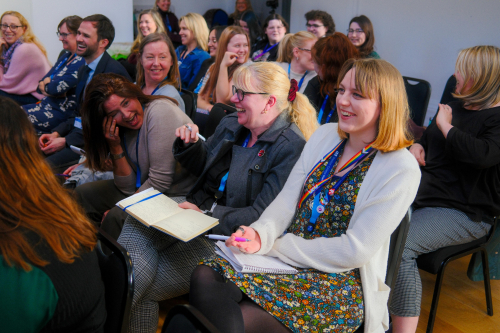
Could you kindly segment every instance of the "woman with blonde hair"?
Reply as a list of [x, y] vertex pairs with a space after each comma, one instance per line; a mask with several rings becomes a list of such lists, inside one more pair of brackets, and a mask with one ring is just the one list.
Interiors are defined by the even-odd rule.
[[[186, 197], [186, 202], [180, 204], [181, 208], [202, 211], [218, 219], [220, 224], [213, 229], [213, 233], [230, 235], [239, 224], [247, 225], [258, 218], [267, 205], [278, 195], [306, 141], [317, 127], [314, 110], [305, 96], [297, 92], [295, 83], [291, 85], [285, 72], [277, 65], [270, 63], [240, 65], [233, 75], [233, 95], [231, 99], [239, 112], [227, 116], [221, 121], [214, 134], [205, 143], [197, 139], [198, 127], [190, 123], [191, 131], [185, 125], [176, 129], [177, 138], [173, 148], [175, 158], [194, 175], [199, 178]], [[214, 253], [214, 244], [202, 235], [185, 243], [151, 228], [147, 228], [135, 219], [128, 217], [118, 241], [126, 248], [131, 255], [136, 275], [131, 324], [131, 332], [155, 332], [158, 326], [158, 301], [181, 295], [189, 291], [189, 281], [191, 273], [201, 259]]]
[[390, 306], [394, 332], [416, 332], [420, 312], [421, 286], [416, 260], [420, 254], [432, 252], [443, 247], [467, 243], [480, 238], [488, 233], [495, 217], [500, 215], [500, 180], [498, 176], [500, 172], [500, 48], [493, 46], [475, 46], [461, 51], [456, 62], [455, 73], [457, 84], [454, 95], [458, 100], [445, 105], [440, 104], [438, 113], [419, 141], [409, 149], [421, 167], [422, 179], [415, 201], [409, 232]]
[[0, 192], [0, 279], [2, 287], [2, 297], [0, 297], [0, 308], [9, 310], [2, 315], [2, 331], [13, 332], [103, 332], [106, 315], [103, 285], [97, 257], [94, 251], [96, 243], [96, 230], [70, 196], [60, 186], [48, 164], [44, 160], [39, 149], [35, 132], [25, 113], [18, 105], [8, 98], [0, 97], [0, 186], [5, 190]]
[[176, 54], [179, 61], [179, 67], [181, 78], [182, 88], [187, 89], [196, 76], [204, 60], [211, 58], [207, 51], [208, 49], [208, 44], [209, 30], [205, 20], [200, 14], [194, 13], [189, 13], [179, 19], [179, 24], [180, 30], [179, 34], [181, 38], [182, 45], [176, 49]]
[[289, 79], [294, 79], [298, 82], [299, 92], [303, 93], [309, 81], [317, 75], [314, 69], [314, 65], [311, 54], [311, 51], [318, 39], [314, 34], [306, 31], [301, 31], [294, 34], [287, 34], [281, 41], [279, 46], [277, 64], [287, 71]]
[[[344, 66], [339, 76], [337, 102], [340, 122], [322, 125], [309, 140], [281, 192], [256, 221], [249, 226], [239, 226], [225, 244], [246, 253], [276, 257], [300, 271], [295, 275], [251, 274], [236, 273], [229, 262], [218, 256], [206, 260], [192, 272], [190, 303], [197, 308], [222, 332], [304, 332], [317, 331], [354, 332], [364, 321], [364, 331], [383, 333], [388, 327], [387, 303], [389, 289], [384, 283], [391, 235], [407, 211], [416, 193], [420, 177], [418, 166], [406, 148], [412, 143], [406, 130], [409, 112], [403, 79], [395, 67], [383, 60], [349, 60]], [[236, 242], [235, 237], [248, 238], [249, 242]]]
[[235, 11], [231, 14], [229, 16], [228, 21], [228, 25], [238, 24], [240, 19], [241, 19], [242, 14], [246, 11], [253, 11], [252, 5], [250, 0], [236, 0], [235, 5]]
[[35, 103], [44, 97], [42, 94], [37, 92], [38, 82], [51, 68], [45, 48], [34, 34], [28, 22], [19, 12], [13, 11], [8, 11], [3, 13], [0, 19], [0, 49], [1, 53], [0, 64], [0, 96], [10, 97], [20, 105], [31, 104]]
[[137, 61], [139, 57], [139, 48], [141, 43], [144, 38], [150, 34], [155, 32], [160, 33], [166, 33], [164, 26], [159, 13], [153, 9], [148, 9], [150, 10], [145, 10], [140, 13], [137, 22], [137, 28], [138, 32], [137, 36], [132, 45], [130, 53], [126, 60], [126, 63], [122, 61], [121, 63], [125, 67], [132, 78], [136, 78], [136, 67]]

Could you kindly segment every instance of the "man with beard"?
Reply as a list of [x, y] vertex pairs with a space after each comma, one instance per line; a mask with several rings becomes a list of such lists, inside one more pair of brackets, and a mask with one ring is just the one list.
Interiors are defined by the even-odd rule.
[[78, 71], [78, 82], [76, 88], [76, 95], [78, 104], [76, 114], [55, 128], [51, 134], [45, 134], [40, 137], [39, 142], [40, 147], [44, 154], [49, 155], [46, 159], [57, 172], [61, 171], [78, 161], [79, 155], [73, 152], [70, 147], [71, 145], [79, 147], [83, 147], [84, 142], [81, 127], [81, 119], [79, 116], [79, 110], [83, 102], [85, 88], [94, 75], [102, 73], [115, 73], [123, 76], [130, 80], [131, 79], [124, 67], [110, 56], [106, 51], [111, 45], [114, 39], [115, 31], [113, 24], [106, 16], [99, 14], [94, 14], [83, 19], [76, 36], [77, 46], [76, 54], [82, 57], [86, 63]]

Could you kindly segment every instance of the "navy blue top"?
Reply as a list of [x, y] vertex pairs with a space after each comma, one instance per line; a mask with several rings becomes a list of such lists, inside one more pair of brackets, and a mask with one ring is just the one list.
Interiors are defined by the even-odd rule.
[[181, 59], [181, 54], [188, 48], [184, 45], [180, 45], [176, 50], [176, 54], [179, 62], [179, 69], [181, 78], [182, 88], [187, 89], [190, 85], [196, 76], [201, 67], [202, 64], [205, 60], [210, 58], [210, 54], [198, 47], [192, 51], [183, 59]]

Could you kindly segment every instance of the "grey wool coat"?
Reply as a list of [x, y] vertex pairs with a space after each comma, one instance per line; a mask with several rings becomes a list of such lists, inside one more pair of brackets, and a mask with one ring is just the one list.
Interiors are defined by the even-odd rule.
[[267, 131], [260, 136], [254, 146], [247, 148], [234, 144], [244, 127], [238, 123], [236, 114], [232, 114], [223, 118], [213, 135], [205, 143], [200, 140], [184, 149], [181, 139], [176, 140], [173, 147], [174, 158], [184, 167], [199, 178], [187, 196], [188, 202], [191, 195], [202, 188], [207, 172], [228, 150], [232, 148], [232, 157], [226, 187], [226, 206], [216, 205], [212, 215], [219, 220], [219, 225], [212, 229], [214, 233], [229, 235], [240, 225], [248, 225], [257, 220], [264, 210], [274, 199], [282, 189], [293, 167], [300, 156], [306, 142], [303, 135], [295, 124], [290, 122], [286, 113], [281, 113]]

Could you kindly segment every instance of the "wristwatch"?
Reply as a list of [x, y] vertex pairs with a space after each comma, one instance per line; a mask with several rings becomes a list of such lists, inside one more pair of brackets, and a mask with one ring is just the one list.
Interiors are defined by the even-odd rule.
[[121, 158], [125, 157], [125, 152], [123, 152], [119, 154], [110, 154], [112, 159], [115, 160], [121, 159]]

